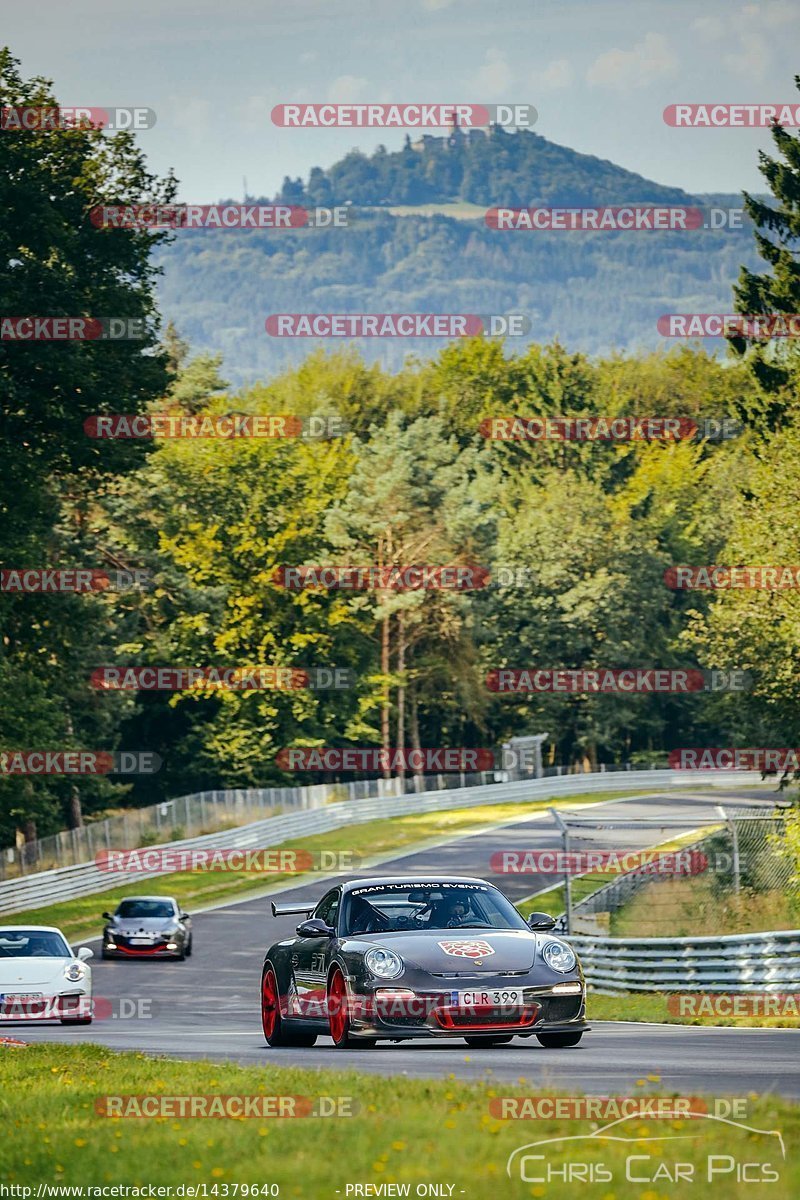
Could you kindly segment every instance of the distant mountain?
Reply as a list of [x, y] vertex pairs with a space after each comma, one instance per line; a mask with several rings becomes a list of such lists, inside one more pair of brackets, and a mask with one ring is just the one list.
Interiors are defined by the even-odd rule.
[[[635, 203], [740, 205], [739, 197], [701, 197], [654, 183], [609, 162], [559, 146], [536, 134], [495, 132], [424, 139], [391, 153], [380, 147], [371, 157], [354, 151], [325, 171], [315, 167], [306, 182], [286, 179], [277, 199], [288, 203], [327, 206], [350, 203], [355, 211], [352, 226], [342, 229], [183, 231], [157, 255], [165, 274], [160, 287], [161, 310], [197, 348], [223, 352], [226, 374], [235, 384], [267, 377], [307, 355], [315, 340], [268, 337], [263, 323], [270, 313], [386, 312], [525, 313], [533, 319], [529, 340], [546, 341], [557, 335], [568, 347], [594, 353], [663, 345], [655, 324], [661, 313], [730, 311], [732, 285], [743, 262], [754, 267], [756, 258], [750, 230], [700, 229], [683, 232], [501, 232], [487, 227], [482, 215], [489, 206], [597, 206]], [[409, 353], [427, 357], [443, 345], [434, 339], [366, 339], [358, 343], [365, 357], [398, 366]], [[342, 339], [327, 339], [322, 344], [341, 347]]]
[[528, 131], [509, 133], [497, 125], [488, 130], [455, 131], [448, 137], [423, 136], [414, 142], [407, 135], [403, 149], [391, 153], [381, 146], [369, 157], [355, 149], [326, 171], [314, 167], [307, 182], [286, 178], [278, 199], [291, 203], [321, 205], [350, 203], [362, 206], [422, 205], [460, 200], [479, 205], [534, 206], [647, 202], [671, 204], [689, 203], [692, 198], [681, 189], [662, 186], [599, 158], [575, 152]]

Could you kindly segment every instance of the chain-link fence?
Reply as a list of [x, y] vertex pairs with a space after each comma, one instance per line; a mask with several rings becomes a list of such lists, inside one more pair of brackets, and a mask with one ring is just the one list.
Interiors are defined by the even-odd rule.
[[708, 933], [732, 934], [771, 929], [793, 929], [800, 924], [800, 866], [793, 833], [798, 827], [799, 810], [769, 803], [756, 808], [717, 806], [717, 821], [696, 829], [696, 815], [676, 813], [669, 818], [603, 822], [554, 814], [562, 836], [564, 913], [559, 920], [559, 929], [578, 935], [608, 937], [686, 937]]
[[[210, 790], [165, 801], [153, 806], [126, 810], [118, 814], [18, 846], [0, 849], [0, 881], [35, 872], [75, 865], [92, 860], [103, 849], [130, 849], [217, 832], [286, 812], [317, 808], [328, 803], [486, 785], [536, 777], [534, 766], [505, 771], [442, 774], [373, 779], [306, 786]], [[656, 768], [656, 762], [634, 766], [630, 763], [599, 765], [599, 774]], [[540, 772], [543, 778], [585, 773], [578, 766], [548, 766]]]

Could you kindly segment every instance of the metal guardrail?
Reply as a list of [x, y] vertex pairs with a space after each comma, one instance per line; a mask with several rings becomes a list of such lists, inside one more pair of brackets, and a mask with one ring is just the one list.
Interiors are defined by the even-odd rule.
[[[741, 786], [761, 781], [757, 772], [644, 770], [630, 772], [585, 774], [447, 789], [418, 795], [388, 796], [340, 802], [309, 810], [269, 817], [240, 827], [159, 845], [183, 849], [210, 847], [246, 849], [275, 847], [291, 838], [332, 831], [346, 824], [356, 824], [388, 817], [513, 802], [532, 802], [602, 791], [640, 791], [643, 787], [680, 790], [696, 785]], [[21, 912], [81, 896], [95, 894], [129, 882], [158, 877], [163, 871], [127, 873], [103, 871], [92, 861], [0, 882], [0, 914]]]
[[[417, 775], [328, 783], [208, 790], [161, 801], [147, 807], [131, 808], [105, 818], [89, 819], [79, 828], [67, 829], [38, 839], [0, 848], [0, 882], [29, 874], [83, 864], [104, 849], [130, 849], [190, 838], [254, 822], [286, 812], [312, 809], [340, 801], [425, 793], [524, 779], [560, 777], [574, 772], [562, 765], [546, 767], [538, 775], [534, 767], [518, 767], [513, 772], [491, 771], [472, 773]], [[598, 764], [599, 773], [630, 772], [635, 767], [629, 762], [621, 764]], [[658, 765], [651, 761], [650, 770]]]
[[800, 930], [731, 935], [672, 938], [626, 938], [618, 939], [572, 936], [569, 941], [579, 955], [588, 984], [592, 990], [609, 996], [634, 992], [783, 993], [800, 992]]

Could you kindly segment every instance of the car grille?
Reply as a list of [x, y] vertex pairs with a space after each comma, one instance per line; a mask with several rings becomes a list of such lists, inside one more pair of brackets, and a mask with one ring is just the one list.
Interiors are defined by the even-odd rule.
[[[473, 971], [455, 971], [451, 972], [430, 972], [431, 976], [437, 978], [442, 978], [481, 979], [482, 975]], [[518, 971], [492, 971], [491, 974], [496, 977], [517, 977], [529, 975], [529, 970], [520, 970]]]
[[582, 995], [561, 997], [540, 997], [540, 1002], [543, 1007], [542, 1015], [547, 1022], [566, 1021], [576, 1018], [579, 1014], [582, 1001]]
[[440, 1029], [455, 1029], [474, 1030], [504, 1028], [518, 1029], [533, 1025], [539, 1017], [541, 1011], [538, 1003], [531, 1003], [522, 1008], [509, 1006], [496, 1008], [489, 1006], [476, 1006], [471, 1009], [443, 1006], [434, 1012], [433, 1019]]

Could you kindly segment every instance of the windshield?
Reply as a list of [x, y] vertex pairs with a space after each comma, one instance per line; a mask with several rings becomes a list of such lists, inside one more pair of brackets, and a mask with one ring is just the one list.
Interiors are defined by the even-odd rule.
[[72, 950], [58, 932], [20, 929], [0, 929], [0, 959], [9, 958], [42, 958], [54, 957], [59, 958], [72, 957]]
[[172, 902], [160, 900], [132, 900], [123, 900], [116, 911], [116, 916], [121, 919], [158, 919], [171, 918], [175, 916], [175, 909]]
[[406, 885], [370, 885], [350, 891], [346, 897], [344, 913], [344, 930], [347, 935], [405, 930], [414, 931], [439, 930], [458, 928], [486, 928], [527, 930], [527, 925], [511, 903], [499, 892], [489, 885], [467, 884], [412, 884]]

